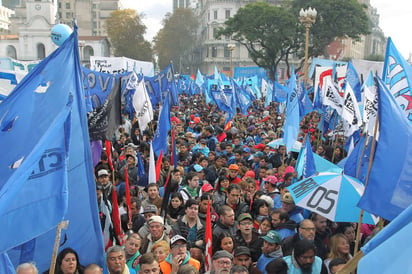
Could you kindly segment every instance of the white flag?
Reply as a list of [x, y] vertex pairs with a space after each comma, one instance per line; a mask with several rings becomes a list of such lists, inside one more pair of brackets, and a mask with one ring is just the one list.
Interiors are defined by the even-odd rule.
[[371, 73], [370, 73], [367, 80], [364, 85], [364, 95], [363, 120], [365, 123], [366, 132], [367, 132], [369, 136], [373, 136], [374, 127], [377, 115], [378, 105], [378, 100], [377, 89], [373, 78], [373, 74]]
[[360, 127], [362, 124], [362, 119], [358, 103], [355, 96], [353, 91], [349, 83], [347, 81], [345, 88], [345, 90], [343, 98], [344, 101], [342, 113], [342, 118], [344, 119], [356, 129]]
[[339, 93], [337, 89], [329, 78], [326, 78], [322, 90], [322, 99], [323, 105], [325, 105], [329, 106], [333, 108], [340, 114], [342, 113], [343, 104], [343, 100]]
[[263, 97], [266, 97], [267, 94], [268, 84], [266, 80], [262, 78], [261, 93]]
[[156, 179], [155, 161], [153, 149], [152, 144], [150, 144], [150, 150], [149, 167], [149, 171], [148, 182], [151, 183], [155, 183], [157, 182]]
[[144, 81], [142, 79], [137, 85], [135, 92], [133, 96], [133, 106], [135, 110], [137, 119], [139, 124], [139, 127], [142, 134], [145, 129], [146, 129], [149, 122], [153, 120], [153, 111], [151, 102], [146, 89]]

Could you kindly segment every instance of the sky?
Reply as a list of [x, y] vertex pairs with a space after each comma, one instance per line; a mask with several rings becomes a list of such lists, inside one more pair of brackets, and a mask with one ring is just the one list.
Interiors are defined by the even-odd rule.
[[[380, 26], [386, 36], [391, 37], [395, 45], [405, 59], [409, 59], [409, 54], [412, 53], [412, 32], [410, 29], [412, 18], [412, 0], [370, 0], [372, 6], [376, 7], [380, 18]], [[162, 20], [167, 12], [172, 12], [172, 0], [122, 0], [123, 4], [126, 8], [132, 8], [137, 10], [139, 14], [144, 13], [143, 23], [148, 27], [145, 39], [151, 40], [162, 27]]]

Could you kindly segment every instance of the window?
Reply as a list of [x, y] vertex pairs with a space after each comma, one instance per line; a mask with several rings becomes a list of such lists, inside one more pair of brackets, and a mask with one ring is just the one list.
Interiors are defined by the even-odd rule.
[[214, 19], [217, 20], [218, 18], [218, 12], [216, 9], [214, 12]]
[[61, 5], [62, 6], [60, 1], [59, 3], [58, 1], [58, 8], [61, 9]]
[[217, 47], [213, 46], [215, 47], [212, 47], [212, 57], [217, 57]]
[[218, 28], [213, 28], [213, 39], [216, 39], [217, 29]]
[[210, 21], [210, 13], [208, 13], [208, 21]]
[[83, 60], [89, 61], [91, 55], [92, 56], [94, 55], [94, 51], [92, 47], [90, 46], [85, 46], [83, 50]]
[[66, 19], [68, 19], [72, 18], [72, 13], [70, 12], [66, 12]]
[[65, 9], [70, 9], [70, 2], [66, 2], [65, 7], [67, 8]]
[[6, 51], [7, 49], [7, 57], [14, 58], [12, 59], [17, 59], [17, 55], [16, 48], [14, 46], [10, 45], [8, 45]]
[[44, 59], [45, 57], [45, 47], [42, 43], [38, 43], [40, 44], [37, 44], [37, 56], [38, 60]]
[[227, 46], [225, 46], [224, 49], [224, 57], [228, 57], [226, 58], [230, 57], [230, 52]]
[[230, 17], [230, 10], [226, 10], [225, 13], [225, 19], [229, 19]]

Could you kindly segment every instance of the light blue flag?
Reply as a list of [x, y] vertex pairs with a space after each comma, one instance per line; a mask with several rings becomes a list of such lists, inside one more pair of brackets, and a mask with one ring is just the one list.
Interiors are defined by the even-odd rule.
[[287, 99], [288, 95], [290, 91], [288, 88], [275, 81], [273, 85], [273, 91], [272, 96], [273, 94], [273, 100], [271, 101], [280, 102], [285, 102]]
[[410, 254], [412, 253], [412, 239], [410, 236], [412, 232], [412, 205], [411, 205], [402, 212], [364, 246], [361, 248], [364, 256], [359, 262], [357, 271], [359, 274], [380, 273], [390, 274], [395, 273], [412, 273], [412, 266], [410, 258]]
[[411, 94], [412, 90], [412, 67], [403, 57], [398, 51], [392, 41], [390, 36], [387, 41], [387, 45], [385, 58], [382, 76], [382, 79], [387, 86], [393, 96], [398, 104], [404, 112], [404, 114], [412, 124], [412, 98]]
[[168, 151], [168, 133], [171, 128], [170, 115], [170, 96], [166, 96], [159, 116], [158, 123], [155, 134], [152, 144], [153, 150], [157, 156], [159, 156], [161, 152], [162, 151], [163, 151], [163, 155], [166, 155]]
[[298, 173], [298, 177], [299, 179], [302, 175], [302, 178], [307, 178], [315, 174], [316, 174], [316, 169], [315, 162], [312, 149], [310, 142], [310, 137], [308, 133], [306, 138], [305, 145], [305, 146], [301, 148], [297, 161], [296, 166], [296, 172]]
[[301, 87], [298, 91], [298, 95], [299, 99], [298, 98], [299, 108], [299, 112], [300, 120], [301, 120], [308, 114], [313, 111], [313, 107], [312, 103], [309, 98], [307, 94], [307, 92], [304, 86], [304, 82], [302, 82]]
[[297, 89], [296, 78], [294, 68], [292, 68], [292, 72], [288, 87], [290, 91], [287, 98], [286, 115], [285, 123], [283, 127], [284, 137], [283, 136], [285, 143], [287, 152], [291, 151], [294, 144], [297, 139], [299, 131], [299, 109]]
[[361, 83], [357, 72], [355, 68], [351, 62], [348, 62], [346, 76], [346, 84], [350, 84], [358, 102], [360, 102], [362, 97], [361, 96]]
[[198, 68], [196, 77], [195, 82], [195, 84], [199, 87], [201, 88], [205, 82], [204, 77], [201, 73], [199, 69]]
[[[55, 225], [62, 220], [70, 220], [68, 230], [63, 230], [59, 249], [71, 247], [79, 253], [80, 261], [86, 265], [93, 262], [104, 266], [104, 248], [97, 204], [85, 104], [81, 81], [78, 46], [77, 26], [73, 34], [55, 51], [32, 70], [0, 106], [0, 146], [3, 151], [7, 151], [7, 157], [0, 158], [0, 226], [2, 227], [0, 237], [0, 253], [6, 251], [14, 265], [29, 261], [35, 261], [41, 273], [49, 268], [55, 237]], [[67, 184], [65, 184], [65, 173], [67, 178]]]
[[249, 95], [237, 82], [232, 79], [231, 81], [234, 91], [234, 93], [236, 97], [237, 107], [238, 105], [243, 115], [247, 115], [249, 113], [247, 112], [248, 108], [252, 105], [252, 100]]
[[394, 97], [386, 87], [382, 80], [378, 78], [378, 110], [379, 126], [380, 130], [379, 135], [379, 140], [375, 151], [373, 164], [370, 173], [369, 181], [362, 198], [359, 203], [359, 206], [369, 212], [389, 220], [396, 218], [401, 212], [412, 203], [412, 126], [406, 118], [403, 111], [397, 103]]

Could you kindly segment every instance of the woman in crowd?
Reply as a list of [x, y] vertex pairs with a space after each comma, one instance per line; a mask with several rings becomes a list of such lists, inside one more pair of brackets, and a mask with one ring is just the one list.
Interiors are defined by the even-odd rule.
[[234, 246], [234, 242], [232, 237], [229, 233], [225, 232], [223, 232], [217, 237], [213, 238], [212, 251], [213, 254], [218, 251], [221, 250], [225, 250], [231, 254], [233, 254]]
[[[65, 248], [59, 253], [56, 259], [55, 274], [83, 274], [84, 267], [80, 264], [78, 255], [76, 251], [74, 249], [70, 248]], [[44, 274], [47, 274], [51, 271], [47, 270]]]
[[328, 255], [327, 259], [324, 260], [324, 263], [327, 268], [329, 273], [330, 273], [329, 267], [329, 263], [334, 259], [338, 258], [342, 258], [346, 260], [347, 261], [349, 261], [352, 256], [350, 254], [350, 247], [349, 242], [346, 236], [340, 233], [339, 233], [332, 236], [329, 242], [329, 247], [330, 251]]

